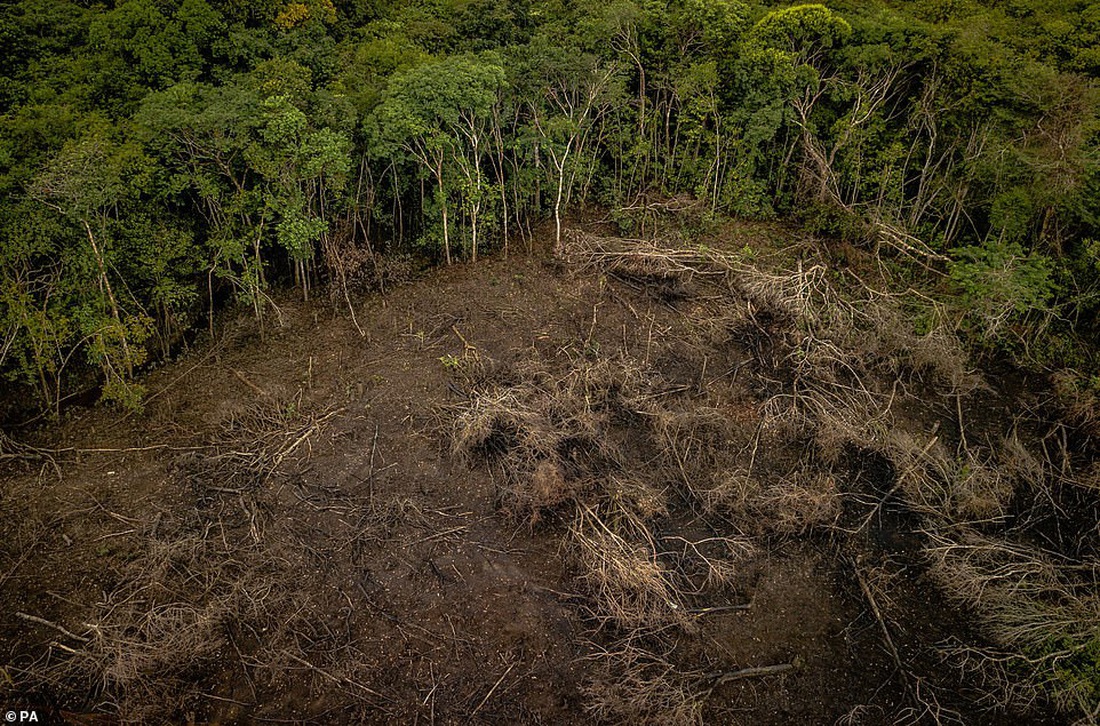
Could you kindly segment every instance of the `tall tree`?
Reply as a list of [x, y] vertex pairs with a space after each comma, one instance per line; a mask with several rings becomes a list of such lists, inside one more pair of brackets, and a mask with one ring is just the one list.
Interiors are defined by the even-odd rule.
[[[474, 256], [476, 252], [478, 216], [481, 196], [484, 192], [481, 169], [487, 148], [485, 131], [505, 77], [497, 56], [467, 54], [425, 64], [397, 74], [390, 80], [383, 100], [367, 120], [366, 127], [375, 154], [386, 156], [399, 149], [431, 171], [436, 185], [436, 202], [440, 210], [444, 256], [449, 265], [453, 259], [450, 236], [450, 200], [454, 194], [479, 200], [470, 209], [473, 228]], [[452, 164], [466, 178], [467, 186], [464, 193], [450, 181], [450, 171]]]

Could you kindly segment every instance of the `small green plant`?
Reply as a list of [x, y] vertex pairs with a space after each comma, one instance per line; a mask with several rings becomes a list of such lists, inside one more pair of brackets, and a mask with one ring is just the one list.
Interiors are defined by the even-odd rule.
[[995, 242], [985, 245], [956, 249], [950, 271], [951, 278], [959, 287], [967, 327], [975, 334], [990, 342], [1006, 343], [1005, 337], [1015, 324], [1022, 322], [1038, 313], [1049, 313], [1057, 288], [1053, 275], [1053, 264], [1049, 258], [1035, 253], [1026, 253], [1019, 244]]
[[445, 369], [452, 372], [460, 370], [463, 364], [462, 359], [452, 354], [445, 354], [438, 359]]
[[1039, 649], [1038, 655], [1048, 657], [1053, 653], [1059, 657], [1054, 662], [1054, 678], [1051, 685], [1056, 701], [1069, 708], [1081, 708], [1087, 711], [1094, 708], [1100, 697], [1100, 634], [1096, 634], [1084, 642], [1068, 637], [1049, 645], [1048, 649]]
[[101, 401], [110, 402], [115, 404], [125, 411], [139, 413], [143, 411], [146, 388], [142, 385], [117, 377], [106, 380], [101, 390]]

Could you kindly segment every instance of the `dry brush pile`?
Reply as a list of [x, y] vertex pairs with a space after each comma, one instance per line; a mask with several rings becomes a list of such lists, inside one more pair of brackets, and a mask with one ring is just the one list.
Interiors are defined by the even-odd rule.
[[[35, 631], [40, 648], [5, 663], [0, 693], [52, 704], [69, 711], [113, 714], [122, 723], [184, 723], [211, 714], [283, 717], [279, 710], [290, 692], [313, 694], [339, 692], [340, 718], [353, 722], [386, 707], [386, 698], [367, 685], [374, 676], [356, 630], [354, 613], [340, 596], [324, 586], [324, 577], [345, 552], [371, 538], [384, 539], [386, 523], [395, 516], [389, 501], [369, 502], [364, 497], [335, 489], [302, 491], [295, 475], [304, 470], [338, 410], [314, 412], [297, 399], [263, 399], [228, 416], [215, 433], [176, 456], [176, 481], [190, 488], [191, 506], [144, 521], [102, 510], [129, 523], [128, 554], [109, 578], [98, 602], [74, 603], [67, 617], [56, 622], [30, 613], [19, 614]], [[298, 529], [317, 515], [348, 522], [346, 540], [319, 537]]]
[[[993, 709], [1026, 708], [1028, 700], [1053, 695], [1059, 706], [1079, 715], [1096, 705], [1096, 677], [1080, 669], [1098, 648], [1094, 562], [1051, 554], [1024, 542], [1013, 503], [1018, 491], [1043, 492], [1054, 474], [1012, 437], [980, 446], [960, 428], [955, 452], [945, 446], [939, 423], [918, 425], [962, 410], [960, 401], [981, 392], [981, 378], [966, 369], [966, 357], [944, 319], [918, 335], [905, 311], [906, 296], [878, 292], [810, 261], [768, 271], [714, 249], [571, 234], [565, 255], [575, 268], [609, 276], [651, 294], [664, 304], [688, 304], [691, 310], [657, 346], [691, 349], [693, 384], [661, 364], [661, 353], [605, 345], [563, 350], [558, 359], [531, 359], [498, 377], [467, 376], [467, 399], [448, 408], [446, 418], [453, 452], [475, 465], [487, 465], [498, 485], [501, 507], [517, 519], [560, 528], [592, 626], [601, 666], [587, 693], [588, 707], [598, 716], [641, 723], [699, 723], [716, 679], [676, 660], [677, 648], [709, 606], [743, 597], [754, 560], [774, 542], [791, 537], [816, 537], [854, 567], [866, 605], [902, 675], [909, 705], [898, 717], [945, 722], [959, 716], [938, 702], [941, 689], [906, 662], [895, 643], [906, 611], [894, 611], [889, 572], [902, 569], [874, 549], [873, 522], [884, 507], [901, 505], [918, 518], [919, 582], [975, 613], [983, 640], [950, 649], [960, 673], [978, 666]], [[886, 460], [893, 477], [869, 489], [846, 480], [853, 456]], [[718, 680], [740, 668], [717, 658]]]

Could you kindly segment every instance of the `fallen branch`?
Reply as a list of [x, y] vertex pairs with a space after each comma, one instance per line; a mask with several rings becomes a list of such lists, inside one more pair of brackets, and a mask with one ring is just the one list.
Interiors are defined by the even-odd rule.
[[252, 382], [241, 372], [239, 370], [233, 369], [233, 373], [239, 380], [250, 388], [256, 393], [261, 396], [268, 396], [267, 392]]
[[879, 626], [884, 637], [884, 640], [893, 659], [900, 672], [906, 673], [899, 652], [896, 647], [885, 620], [875, 598], [858, 565], [853, 564], [853, 568], [863, 594], [869, 606], [871, 611]]
[[512, 671], [516, 663], [514, 660], [509, 666], [504, 673], [496, 682], [486, 695], [481, 701], [470, 716], [471, 720], [481, 710], [506, 677]]
[[798, 666], [797, 662], [764, 666], [750, 667], [734, 671], [710, 673], [704, 677], [708, 680], [713, 680], [711, 688], [716, 688], [726, 683], [743, 679], [779, 675], [795, 670]]
[[733, 611], [745, 611], [751, 609], [751, 603], [745, 603], [745, 604], [705, 607], [689, 609], [687, 612], [691, 614], [709, 614]]
[[89, 638], [75, 634], [60, 625], [56, 623], [37, 616], [31, 615], [21, 612], [16, 612], [15, 615], [24, 620], [46, 626], [60, 632], [68, 637], [81, 642], [89, 642]]
[[388, 702], [392, 703], [392, 699], [364, 685], [344, 677], [338, 677], [318, 667], [298, 656], [284, 649], [282, 653], [286, 656], [315, 672], [334, 682], [345, 685], [353, 686], [369, 694]]

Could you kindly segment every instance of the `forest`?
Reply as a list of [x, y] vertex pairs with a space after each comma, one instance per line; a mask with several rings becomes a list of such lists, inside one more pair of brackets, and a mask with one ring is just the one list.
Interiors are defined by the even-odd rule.
[[[10, 0], [0, 13], [0, 432], [1, 503], [26, 519], [0, 551], [0, 585], [86, 541], [81, 568], [115, 573], [95, 606], [76, 585], [44, 611], [13, 600], [0, 625], [14, 656], [0, 667], [0, 696], [62, 713], [110, 713], [126, 722], [252, 723], [293, 713], [294, 722], [533, 722], [725, 723], [756, 682], [804, 683], [763, 691], [777, 723], [1096, 723], [1100, 716], [1100, 227], [1100, 4], [1079, 0], [881, 0], [782, 5], [745, 0]], [[583, 639], [553, 639], [558, 603], [531, 612], [566, 694], [549, 706], [519, 699], [515, 653], [479, 688], [469, 666], [505, 646], [444, 621], [408, 592], [402, 638], [452, 637], [455, 655], [444, 665], [411, 664], [356, 671], [351, 654], [380, 624], [352, 624], [354, 610], [397, 625], [399, 607], [369, 585], [314, 603], [319, 614], [349, 611], [340, 655], [316, 623], [298, 623], [271, 583], [315, 583], [291, 550], [337, 571], [405, 553], [425, 566], [410, 571], [460, 603], [488, 592], [453, 556], [465, 596], [439, 558], [442, 544], [516, 556], [507, 533], [517, 526], [535, 539], [519, 570], [558, 573], [529, 587], [560, 596]], [[865, 623], [844, 657], [891, 683], [872, 694], [852, 689], [814, 711], [775, 707], [819, 687], [811, 650], [762, 666], [713, 648], [696, 620], [743, 607], [705, 600], [715, 593], [761, 594], [800, 567], [836, 595], [835, 615]], [[122, 510], [127, 495], [79, 488], [108, 476], [100, 455], [196, 499], [172, 509]], [[242, 384], [257, 406], [226, 411], [176, 382], [222, 364], [206, 388]], [[487, 490], [477, 506], [409, 478], [412, 460]], [[85, 541], [68, 528], [73, 509], [37, 503], [46, 479], [93, 503]], [[353, 440], [360, 472], [346, 488], [309, 490], [311, 476], [343, 477], [335, 452]], [[328, 702], [285, 696], [294, 671]], [[151, 645], [160, 639], [181, 654], [179, 673]], [[291, 524], [307, 520], [332, 541], [323, 547]], [[357, 534], [339, 546], [330, 536], [357, 516]], [[187, 684], [240, 685], [203, 698]], [[451, 519], [467, 506], [497, 523]], [[583, 659], [553, 650], [583, 640]], [[311, 515], [281, 517], [306, 502]]]
[[437, 2], [405, 4], [123, 2], [112, 5], [31, 0], [8, 5], [3, 20], [2, 114], [0, 363], [7, 379], [55, 416], [66, 396], [99, 382], [105, 399], [140, 408], [142, 391], [134, 372], [167, 356], [195, 329], [210, 328], [220, 307], [243, 304], [264, 320], [272, 289], [293, 284], [306, 296], [326, 283], [342, 295], [380, 284], [409, 258], [447, 263], [530, 243], [533, 223], [562, 218], [597, 204], [625, 219], [651, 201], [685, 196], [701, 201], [713, 218], [789, 219], [821, 234], [886, 251], [904, 275], [932, 277], [934, 298], [973, 347], [1004, 352], [1026, 366], [1072, 368], [1076, 388], [1097, 395], [1095, 356], [1100, 213], [1096, 75], [1100, 66], [1100, 6], [1060, 2], [845, 3], [772, 8], [722, 0], [646, 3]]

